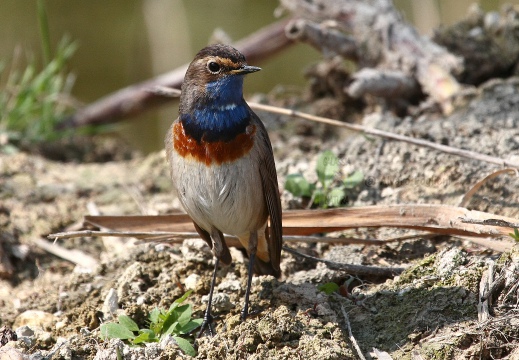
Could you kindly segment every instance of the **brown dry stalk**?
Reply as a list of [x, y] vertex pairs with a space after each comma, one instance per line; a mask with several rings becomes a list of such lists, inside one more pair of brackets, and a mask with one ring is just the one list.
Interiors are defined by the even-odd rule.
[[[408, 205], [384, 205], [347, 208], [304, 210], [291, 210], [283, 212], [283, 234], [301, 236], [365, 227], [369, 228], [378, 227], [390, 227], [410, 229], [438, 234], [480, 237], [495, 237], [508, 236], [510, 229], [517, 226], [519, 220], [503, 216], [446, 205], [406, 204]], [[185, 214], [174, 214], [172, 215], [146, 216], [85, 216], [85, 223], [92, 228], [110, 229], [116, 231], [147, 232], [188, 232], [193, 233], [195, 229], [189, 216]]]
[[460, 202], [458, 206], [462, 207], [466, 206], [475, 193], [480, 189], [483, 184], [492, 179], [503, 174], [519, 177], [519, 173], [517, 169], [510, 168], [506, 168], [494, 172], [488, 175], [484, 178], [475, 184], [464, 196]]
[[[132, 231], [101, 230], [80, 230], [76, 231], [70, 231], [55, 233], [48, 235], [48, 239], [56, 241], [65, 239], [83, 237], [100, 237], [104, 236], [117, 237], [132, 237], [144, 242], [155, 242], [182, 243], [185, 239], [200, 238], [199, 234], [195, 232], [183, 232], [151, 231], [144, 232]], [[437, 235], [429, 233], [420, 233], [418, 234], [404, 236], [382, 240], [374, 239], [367, 239], [347, 237], [300, 236], [295, 236], [287, 235], [283, 236], [284, 243], [307, 243], [328, 242], [332, 244], [347, 244], [380, 245], [392, 242], [402, 242], [407, 240], [431, 238]], [[237, 238], [233, 236], [225, 235], [225, 239], [228, 246], [243, 247]]]

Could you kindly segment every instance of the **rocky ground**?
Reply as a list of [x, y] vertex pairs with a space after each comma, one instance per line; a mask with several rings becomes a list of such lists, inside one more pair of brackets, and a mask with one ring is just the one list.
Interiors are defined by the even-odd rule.
[[[403, 274], [387, 279], [358, 278], [288, 254], [282, 254], [283, 278], [255, 277], [251, 299], [253, 310], [262, 310], [242, 324], [239, 320], [246, 280], [247, 260], [238, 249], [233, 249], [233, 265], [218, 271], [216, 336], [204, 336], [197, 342], [199, 359], [359, 359], [361, 355], [374, 359], [519, 359], [518, 271], [519, 256], [509, 236], [510, 250], [502, 254], [474, 244], [467, 239], [445, 236], [423, 237], [376, 246], [319, 244], [294, 246], [305, 253], [342, 262], [369, 265], [407, 267]], [[202, 317], [214, 262], [208, 248], [199, 240], [187, 240], [181, 245], [143, 244], [127, 239], [81, 237], [59, 241], [59, 245], [88, 256], [97, 264], [88, 269], [44, 251], [40, 243], [49, 233], [78, 229], [83, 217], [93, 212], [106, 215], [165, 214], [178, 210], [180, 204], [174, 198], [163, 152], [146, 156], [132, 155], [129, 159], [105, 162], [60, 162], [22, 152], [12, 155], [0, 155], [0, 327], [0, 359], [167, 359], [186, 358], [173, 340], [142, 347], [131, 347], [119, 340], [101, 341], [99, 326], [111, 316], [108, 300], [144, 328], [148, 313], [155, 307], [167, 308], [189, 288], [194, 291], [187, 301], [193, 305], [195, 317]], [[348, 195], [347, 206], [416, 203], [456, 205], [471, 186], [500, 167], [475, 160], [469, 160], [428, 149], [267, 114], [260, 114], [270, 129], [281, 186], [287, 174], [298, 173], [315, 182], [316, 159], [323, 150], [331, 150], [339, 157], [338, 180], [360, 169], [366, 181]], [[364, 125], [492, 155], [519, 162], [519, 79], [494, 80], [457, 96], [452, 114], [443, 116], [436, 108], [421, 108], [404, 117], [398, 117], [376, 106], [362, 120]], [[485, 183], [466, 207], [519, 219], [519, 177], [502, 175]], [[329, 235], [385, 239], [407, 235], [411, 232], [392, 229], [358, 229]], [[283, 190], [282, 198], [284, 209], [301, 207], [300, 200]], [[330, 282], [340, 285], [339, 291], [329, 296], [317, 289], [319, 285]], [[331, 99], [323, 98], [302, 110], [317, 112]], [[488, 318], [484, 318], [482, 295], [489, 307]], [[271, 103], [280, 102], [271, 95], [263, 99]], [[479, 292], [485, 284], [490, 290]]]

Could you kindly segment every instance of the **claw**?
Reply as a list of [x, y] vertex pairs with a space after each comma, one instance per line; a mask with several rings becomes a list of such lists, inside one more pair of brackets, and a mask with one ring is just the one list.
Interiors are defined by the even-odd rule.
[[214, 319], [213, 317], [208, 310], [209, 310], [209, 306], [204, 316], [204, 319], [201, 325], [201, 328], [197, 336], [197, 339], [201, 337], [205, 330], [209, 330], [210, 337], [215, 335], [214, 326]]
[[210, 336], [215, 336], [215, 331], [213, 325], [214, 319], [211, 313], [212, 301], [214, 289], [216, 278], [217, 269], [218, 269], [219, 260], [217, 257], [215, 260], [215, 264], [210, 290], [207, 308], [204, 317], [201, 327], [200, 331], [197, 336], [197, 339], [200, 338], [207, 328], [209, 330]]

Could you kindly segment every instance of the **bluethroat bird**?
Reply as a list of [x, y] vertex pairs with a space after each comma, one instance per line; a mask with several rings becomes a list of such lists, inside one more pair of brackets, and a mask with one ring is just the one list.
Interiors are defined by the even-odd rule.
[[188, 67], [182, 86], [178, 118], [174, 121], [167, 134], [165, 144], [174, 188], [183, 207], [192, 220], [199, 235], [211, 247], [215, 261], [207, 308], [199, 337], [207, 326], [213, 334], [212, 325], [211, 304], [219, 261], [228, 266], [232, 260], [223, 233], [236, 236], [247, 251], [249, 258], [247, 286], [241, 320], [245, 320], [248, 315], [249, 299], [252, 274], [280, 276], [280, 257], [282, 245], [282, 233], [281, 208], [276, 171], [271, 144], [266, 129], [259, 118], [250, 108], [243, 98], [243, 85], [244, 75], [258, 71], [259, 67], [248, 65], [243, 54], [230, 46], [219, 44], [206, 47], [198, 53]]

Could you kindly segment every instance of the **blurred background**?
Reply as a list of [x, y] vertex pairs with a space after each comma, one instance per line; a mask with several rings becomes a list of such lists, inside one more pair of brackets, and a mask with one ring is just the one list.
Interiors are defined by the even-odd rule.
[[[84, 105], [121, 88], [167, 72], [190, 61], [196, 52], [208, 43], [216, 29], [221, 29], [231, 40], [237, 40], [276, 20], [274, 13], [279, 4], [277, 0], [194, 0], [92, 0], [86, 1], [53, 0], [44, 2], [47, 15], [50, 44], [53, 52], [64, 35], [68, 35], [79, 46], [68, 63], [68, 69], [76, 76], [71, 94]], [[0, 61], [12, 67], [23, 67], [30, 61], [42, 61], [42, 44], [38, 19], [37, 1], [0, 0]], [[256, 92], [269, 93], [278, 86], [301, 87], [306, 83], [303, 74], [305, 68], [319, 59], [320, 55], [309, 46], [298, 45], [272, 59], [260, 64], [264, 71], [247, 78], [245, 89], [248, 94]], [[431, 35], [433, 29], [443, 24], [452, 24], [466, 15], [472, 0], [395, 0], [396, 5], [408, 20], [414, 24], [422, 34]], [[163, 145], [162, 139], [167, 128], [176, 116], [177, 103], [169, 105], [115, 126], [116, 131], [133, 146], [145, 153], [160, 150]], [[506, 3], [519, 4], [519, 0], [508, 1], [482, 0], [477, 2], [484, 11], [498, 10]]]

